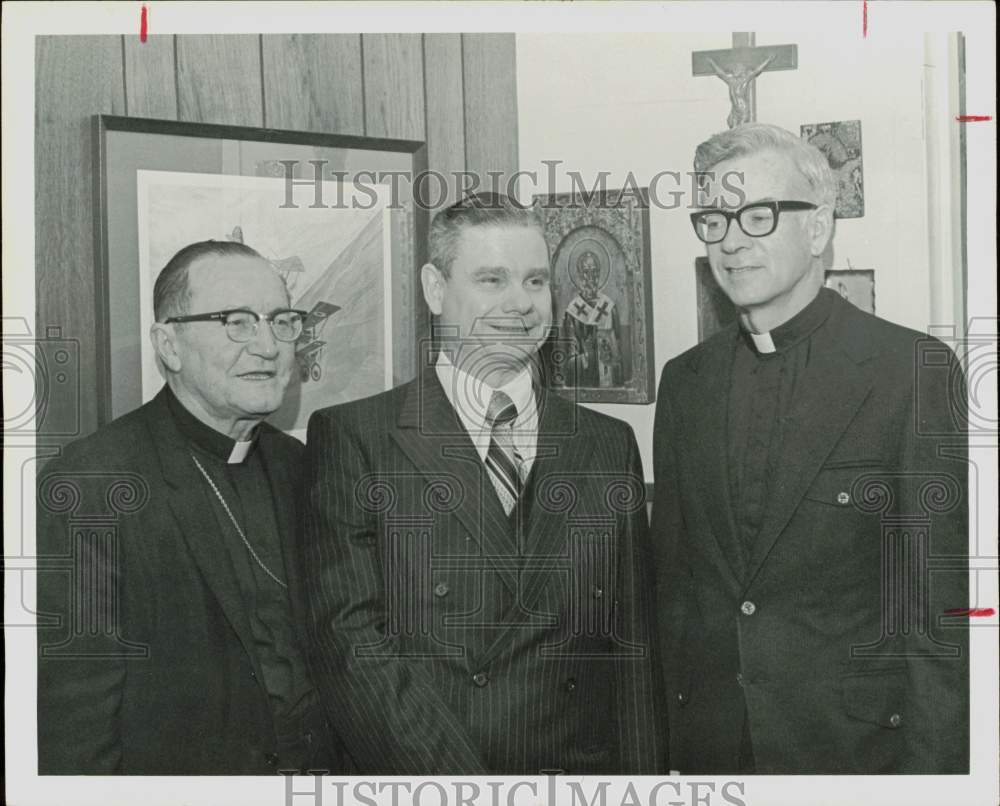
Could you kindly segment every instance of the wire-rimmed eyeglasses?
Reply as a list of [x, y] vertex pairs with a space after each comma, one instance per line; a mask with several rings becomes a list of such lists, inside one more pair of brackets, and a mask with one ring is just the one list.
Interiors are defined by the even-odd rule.
[[295, 342], [302, 333], [307, 312], [295, 309], [279, 309], [267, 314], [259, 313], [245, 309], [231, 309], [205, 313], [184, 315], [166, 318], [164, 324], [215, 321], [219, 322], [224, 326], [227, 335], [233, 342], [244, 343], [253, 339], [256, 335], [260, 321], [264, 319], [268, 323], [275, 339], [283, 342]]
[[803, 201], [761, 201], [746, 205], [736, 210], [728, 210], [717, 208], [703, 210], [691, 213], [691, 220], [698, 238], [709, 245], [720, 242], [726, 237], [731, 221], [735, 219], [743, 232], [750, 237], [764, 237], [773, 233], [777, 226], [780, 211], [798, 211], [816, 209], [819, 205]]

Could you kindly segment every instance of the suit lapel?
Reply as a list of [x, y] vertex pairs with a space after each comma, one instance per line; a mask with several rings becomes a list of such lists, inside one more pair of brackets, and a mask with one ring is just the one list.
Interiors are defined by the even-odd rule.
[[583, 480], [582, 476], [589, 468], [588, 460], [594, 449], [594, 440], [600, 438], [599, 434], [580, 432], [577, 425], [577, 407], [556, 395], [538, 391], [539, 418], [536, 457], [532, 467], [532, 483], [530, 489], [534, 497], [523, 532], [518, 534], [520, 555], [527, 558], [521, 586], [523, 608], [531, 609], [553, 572], [546, 570], [547, 560], [567, 556], [567, 523], [570, 512], [554, 505], [559, 495], [550, 485], [569, 483], [578, 496]]
[[[555, 395], [536, 389], [539, 410], [536, 455], [528, 488], [534, 498], [523, 531], [518, 533], [518, 554], [523, 560], [518, 597], [514, 599], [514, 609], [504, 617], [508, 625], [476, 660], [479, 665], [485, 665], [508, 645], [513, 635], [528, 628], [544, 629], [550, 627], [547, 615], [541, 624], [532, 609], [548, 583], [566, 584], [550, 561], [568, 559], [568, 520], [573, 505], [567, 497], [568, 509], [555, 505], [561, 496], [557, 489], [550, 489], [547, 485], [569, 483], [578, 495], [583, 475], [588, 469], [588, 459], [600, 434], [579, 432], [577, 420], [577, 407]], [[568, 585], [565, 595], [569, 596]]]
[[461, 487], [462, 504], [454, 509], [455, 514], [469, 533], [479, 544], [484, 558], [496, 560], [496, 572], [513, 593], [517, 591], [517, 573], [514, 567], [514, 551], [509, 520], [486, 474], [486, 470], [468, 433], [449, 402], [433, 368], [429, 368], [408, 388], [393, 436], [400, 448], [429, 483], [454, 479]]
[[848, 332], [850, 311], [844, 311], [848, 304], [838, 298], [827, 322], [813, 341], [812, 355], [798, 382], [801, 391], [786, 424], [781, 446], [781, 452], [762, 525], [753, 547], [744, 588], [749, 587], [813, 480], [872, 388], [873, 379], [843, 347], [855, 334]]
[[730, 383], [737, 329], [733, 326], [729, 338], [720, 338], [707, 344], [707, 349], [690, 365], [694, 376], [690, 387], [679, 391], [687, 400], [684, 410], [691, 413], [691, 427], [686, 438], [685, 462], [682, 471], [688, 471], [688, 479], [697, 480], [699, 486], [693, 493], [709, 523], [711, 537], [701, 548], [712, 558], [733, 590], [739, 590], [745, 571], [744, 553], [737, 537], [730, 494], [728, 434]]
[[164, 391], [159, 394], [147, 411], [147, 424], [152, 435], [168, 491], [168, 501], [183, 538], [206, 584], [216, 598], [225, 616], [240, 640], [252, 663], [259, 680], [263, 680], [244, 603], [240, 594], [228, 550], [223, 542], [205, 481], [200, 475], [186, 446], [186, 440], [177, 429], [167, 403]]

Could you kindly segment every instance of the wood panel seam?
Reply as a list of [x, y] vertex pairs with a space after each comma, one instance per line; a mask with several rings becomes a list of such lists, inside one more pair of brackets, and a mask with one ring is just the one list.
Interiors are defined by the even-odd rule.
[[126, 61], [126, 47], [125, 34], [120, 36], [121, 54], [122, 81], [123, 91], [123, 99], [124, 115], [129, 116], [129, 110], [128, 75]]
[[466, 33], [460, 33], [460, 55], [462, 87], [462, 109], [463, 131], [463, 171], [469, 171], [469, 131], [468, 110], [465, 78], [466, 68], [466, 55], [465, 51]]
[[181, 120], [181, 107], [180, 84], [179, 68], [180, 66], [178, 50], [178, 39], [177, 34], [173, 35], [174, 67], [174, 74], [175, 96], [176, 108], [175, 119]]
[[365, 136], [369, 136], [367, 113], [367, 88], [366, 84], [367, 80], [365, 64], [365, 36], [359, 33], [360, 64], [361, 76], [361, 91], [362, 113], [362, 131]]
[[264, 59], [263, 34], [258, 34], [259, 69], [261, 104], [261, 120], [263, 128], [268, 128], [268, 123], [267, 113], [265, 76]]

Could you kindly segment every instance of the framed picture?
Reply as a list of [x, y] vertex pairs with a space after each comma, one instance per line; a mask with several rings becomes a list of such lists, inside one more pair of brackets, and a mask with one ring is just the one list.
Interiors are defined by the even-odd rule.
[[836, 218], [856, 218], [864, 216], [864, 191], [861, 128], [861, 120], [850, 120], [801, 125], [800, 136], [819, 148], [827, 158], [837, 183], [838, 195], [835, 211]]
[[833, 269], [825, 271], [825, 286], [838, 292], [843, 297], [860, 309], [874, 315], [876, 313], [875, 302], [874, 271], [870, 269], [854, 269], [842, 270]]
[[[703, 341], [738, 319], [736, 309], [716, 282], [706, 257], [698, 257], [695, 262], [697, 295], [698, 342]], [[874, 269], [830, 269], [825, 271], [824, 285], [838, 293], [861, 310], [875, 315]]]
[[148, 340], [155, 278], [172, 255], [185, 245], [206, 239], [240, 241], [260, 252], [284, 278], [294, 307], [308, 311], [304, 332], [296, 343], [297, 372], [281, 409], [268, 419], [277, 427], [302, 437], [309, 415], [317, 408], [368, 396], [408, 380], [416, 373], [417, 340], [427, 324], [415, 297], [426, 236], [426, 211], [414, 203], [414, 184], [427, 164], [423, 142], [199, 124], [99, 115], [93, 118], [95, 158], [95, 247], [98, 299], [98, 374], [101, 424], [136, 408], [156, 394], [163, 382]]
[[648, 196], [643, 188], [637, 192], [609, 190], [583, 196], [579, 194], [555, 194], [535, 197], [544, 215], [545, 237], [551, 254], [555, 347], [549, 351], [549, 384], [580, 402], [646, 404], [655, 401]]

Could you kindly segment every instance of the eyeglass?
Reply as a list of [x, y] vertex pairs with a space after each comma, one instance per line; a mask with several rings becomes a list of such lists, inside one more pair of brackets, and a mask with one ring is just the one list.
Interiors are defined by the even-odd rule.
[[261, 314], [245, 309], [238, 309], [171, 317], [164, 320], [164, 324], [210, 321], [218, 321], [223, 325], [230, 340], [239, 343], [246, 343], [255, 337], [261, 320], [268, 322], [275, 340], [286, 342], [295, 342], [303, 331], [306, 312], [294, 309], [279, 309], [267, 314]]
[[764, 237], [773, 233], [777, 226], [780, 211], [798, 211], [816, 209], [818, 205], [803, 201], [762, 201], [750, 204], [733, 211], [716, 208], [691, 213], [691, 220], [698, 238], [708, 244], [721, 242], [728, 232], [731, 220], [735, 219], [744, 233], [751, 237]]

